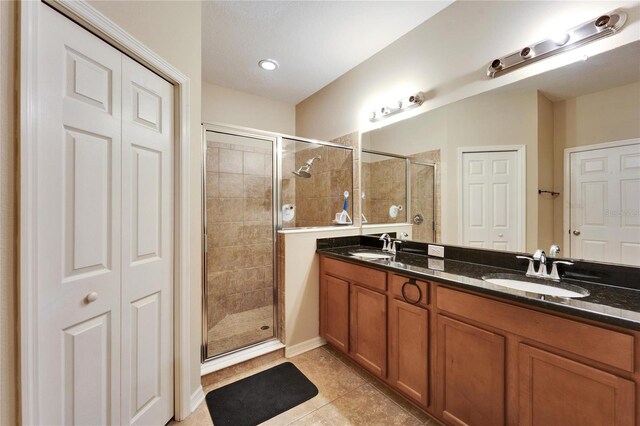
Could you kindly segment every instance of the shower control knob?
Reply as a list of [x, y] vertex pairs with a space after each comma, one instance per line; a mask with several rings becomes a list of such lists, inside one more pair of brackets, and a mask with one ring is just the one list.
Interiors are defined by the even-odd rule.
[[90, 292], [85, 298], [85, 302], [88, 304], [94, 302], [98, 297], [98, 293], [96, 292]]

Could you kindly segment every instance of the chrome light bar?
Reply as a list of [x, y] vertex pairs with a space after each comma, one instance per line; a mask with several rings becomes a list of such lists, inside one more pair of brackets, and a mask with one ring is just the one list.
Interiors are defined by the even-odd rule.
[[397, 106], [391, 107], [386, 106], [382, 107], [378, 110], [372, 112], [370, 116], [370, 121], [375, 122], [409, 109], [422, 105], [425, 99], [425, 96], [423, 92], [417, 92], [416, 94], [400, 100], [397, 102]]
[[627, 14], [622, 11], [614, 11], [590, 21], [526, 47], [520, 50], [492, 61], [487, 68], [487, 75], [492, 78], [554, 55], [576, 48], [597, 40], [617, 33], [626, 22]]

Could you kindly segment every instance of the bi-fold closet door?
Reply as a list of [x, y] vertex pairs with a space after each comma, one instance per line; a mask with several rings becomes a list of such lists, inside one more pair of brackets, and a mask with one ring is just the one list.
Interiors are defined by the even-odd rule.
[[38, 10], [36, 177], [34, 189], [36, 204], [36, 283], [37, 372], [35, 378], [38, 423], [59, 425], [92, 424], [164, 424], [173, 416], [173, 184], [173, 164], [172, 85], [49, 7], [41, 3]]

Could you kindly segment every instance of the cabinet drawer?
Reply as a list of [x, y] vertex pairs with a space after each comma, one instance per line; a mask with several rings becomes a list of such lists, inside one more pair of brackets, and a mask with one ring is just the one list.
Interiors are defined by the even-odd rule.
[[[429, 302], [429, 283], [411, 278], [404, 277], [399, 275], [393, 275], [391, 282], [391, 292], [393, 297], [415, 305], [426, 306]], [[404, 297], [403, 294], [403, 286], [404, 288]]]
[[325, 257], [323, 260], [323, 264], [324, 272], [336, 276], [344, 278], [352, 282], [356, 282], [365, 286], [382, 291], [386, 291], [386, 273], [382, 271], [366, 267], [348, 263]]
[[496, 328], [555, 347], [628, 372], [634, 372], [634, 336], [627, 334], [516, 306], [444, 287], [438, 286], [436, 292], [437, 308], [441, 310], [465, 317]]

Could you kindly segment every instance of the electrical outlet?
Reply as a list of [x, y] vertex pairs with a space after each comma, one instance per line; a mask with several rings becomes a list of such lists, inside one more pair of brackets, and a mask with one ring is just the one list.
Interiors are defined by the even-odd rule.
[[428, 256], [434, 256], [444, 258], [444, 247], [442, 246], [428, 244]]

